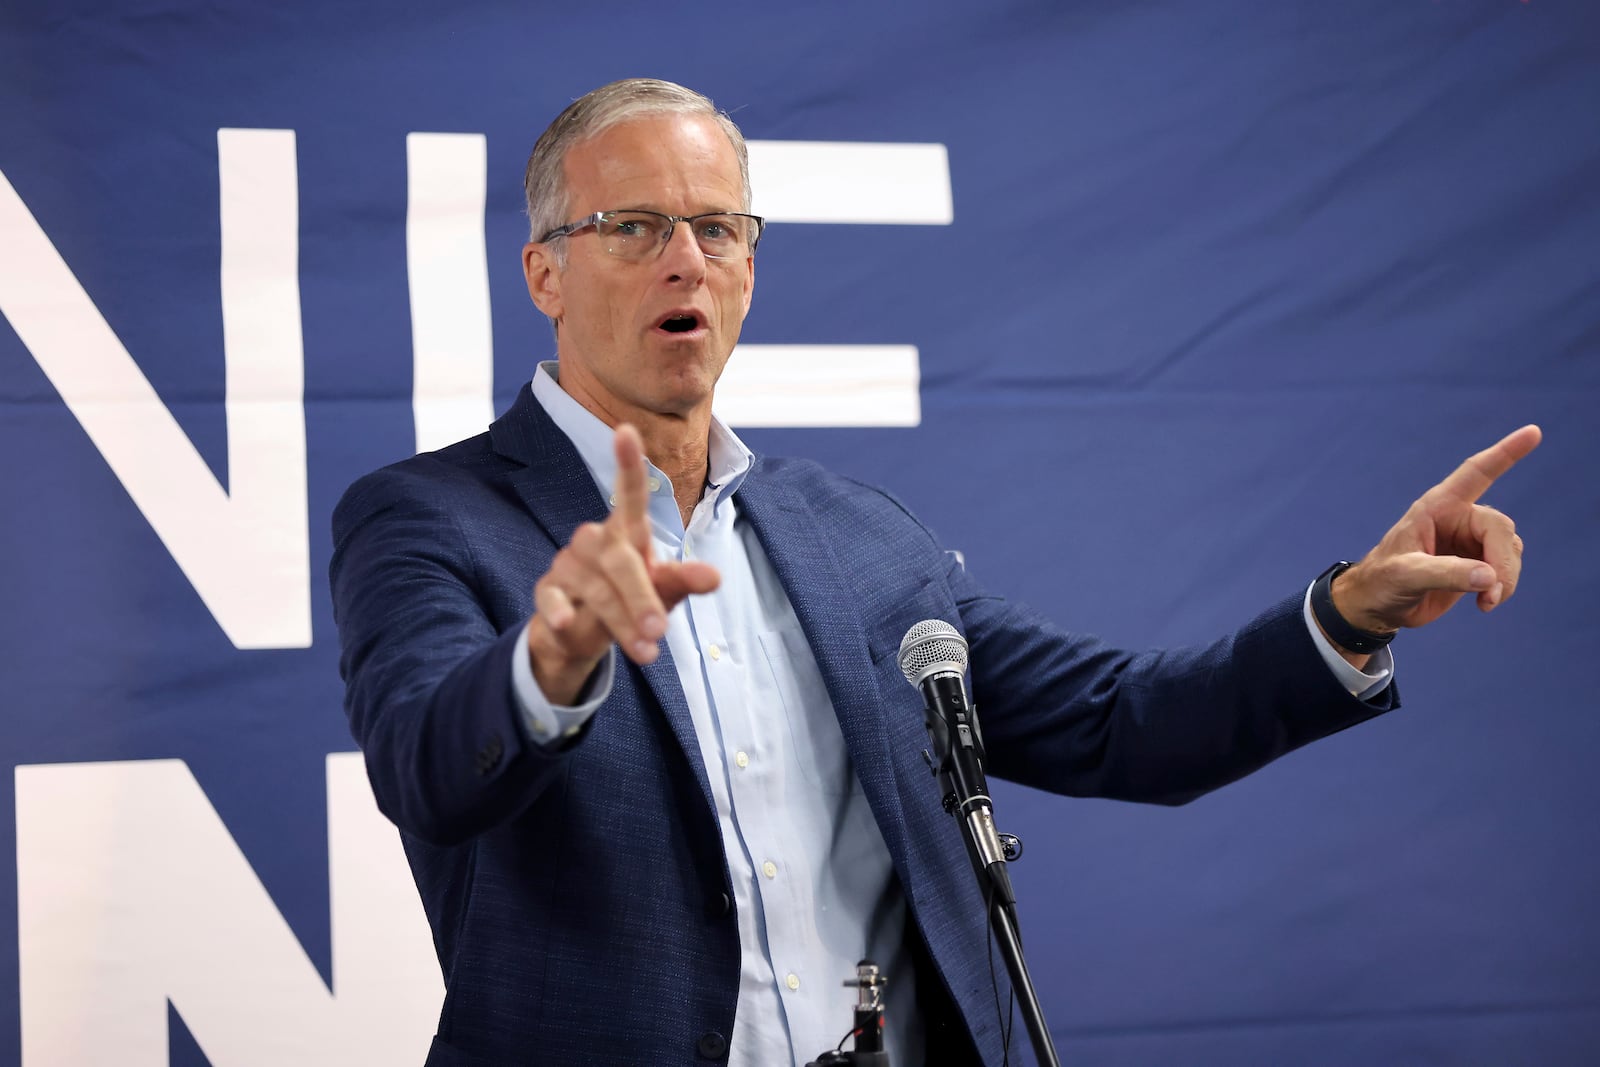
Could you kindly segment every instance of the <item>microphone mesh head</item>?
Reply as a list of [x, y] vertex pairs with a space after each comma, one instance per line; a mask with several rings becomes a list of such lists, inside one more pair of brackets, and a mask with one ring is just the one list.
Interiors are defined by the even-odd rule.
[[965, 672], [968, 661], [968, 645], [959, 632], [947, 622], [937, 619], [929, 619], [916, 624], [906, 634], [899, 649], [898, 662], [903, 674], [913, 686], [919, 686], [923, 679], [934, 673], [948, 672], [960, 674]]

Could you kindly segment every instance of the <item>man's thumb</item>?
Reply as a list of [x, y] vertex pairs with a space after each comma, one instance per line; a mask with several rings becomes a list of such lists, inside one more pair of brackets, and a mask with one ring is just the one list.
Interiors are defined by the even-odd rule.
[[1420, 594], [1434, 591], [1477, 592], [1490, 588], [1496, 580], [1494, 569], [1480, 560], [1451, 556], [1434, 556], [1423, 553], [1411, 553], [1405, 559], [1405, 564], [1396, 576], [1396, 583], [1405, 593]]
[[651, 576], [657, 592], [668, 611], [687, 596], [709, 593], [720, 585], [720, 575], [714, 566], [700, 561], [658, 561], [652, 566]]

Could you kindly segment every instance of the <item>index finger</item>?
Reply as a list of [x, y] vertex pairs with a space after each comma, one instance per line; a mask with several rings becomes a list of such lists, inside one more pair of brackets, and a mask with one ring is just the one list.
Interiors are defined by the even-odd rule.
[[1543, 437], [1539, 426], [1530, 424], [1512, 432], [1495, 444], [1469, 457], [1437, 487], [1438, 491], [1468, 503], [1476, 502], [1496, 480], [1537, 447]]
[[617, 427], [614, 438], [614, 450], [617, 463], [617, 473], [614, 492], [613, 518], [619, 520], [625, 537], [648, 561], [653, 555], [648, 510], [649, 493], [642, 439], [634, 426], [624, 423]]

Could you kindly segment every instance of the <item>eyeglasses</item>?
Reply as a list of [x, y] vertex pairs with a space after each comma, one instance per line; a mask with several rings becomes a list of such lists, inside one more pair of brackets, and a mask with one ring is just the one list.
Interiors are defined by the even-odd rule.
[[754, 253], [765, 225], [765, 219], [751, 214], [733, 213], [709, 213], [692, 216], [676, 216], [643, 210], [597, 212], [547, 232], [538, 243], [545, 243], [557, 238], [570, 236], [590, 227], [594, 228], [607, 252], [628, 259], [640, 259], [659, 254], [671, 239], [678, 222], [688, 223], [701, 252], [708, 258], [721, 259], [745, 258]]

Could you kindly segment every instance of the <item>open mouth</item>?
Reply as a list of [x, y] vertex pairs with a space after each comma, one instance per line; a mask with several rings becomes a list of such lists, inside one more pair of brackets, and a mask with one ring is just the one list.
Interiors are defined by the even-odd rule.
[[679, 334], [693, 331], [699, 329], [701, 325], [699, 317], [691, 313], [679, 313], [668, 316], [658, 324], [658, 328], [666, 332]]

